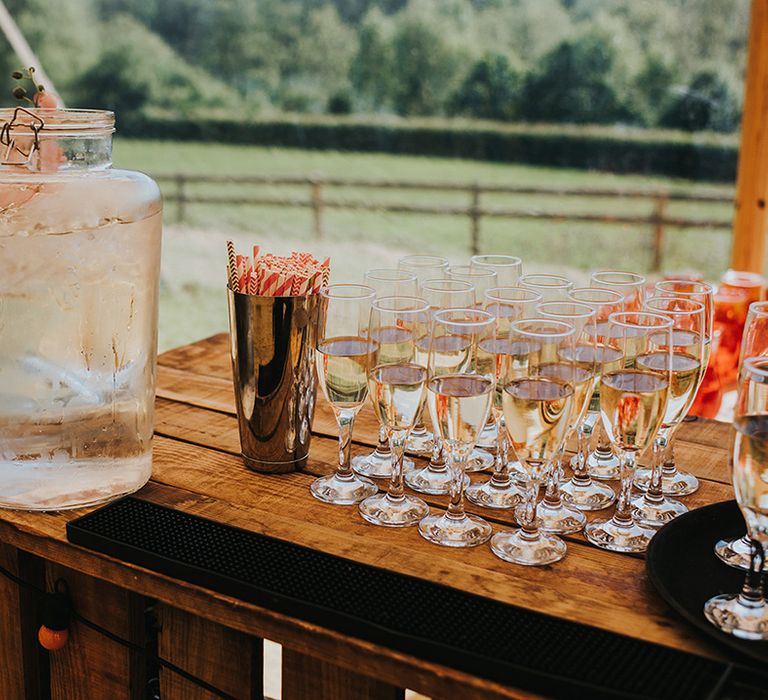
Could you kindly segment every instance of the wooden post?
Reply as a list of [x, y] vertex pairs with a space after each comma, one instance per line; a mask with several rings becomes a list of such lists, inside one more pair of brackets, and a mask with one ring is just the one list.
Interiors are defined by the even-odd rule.
[[311, 190], [311, 198], [313, 214], [313, 229], [315, 238], [319, 240], [323, 238], [323, 220], [322, 180], [313, 177], [309, 179]]
[[478, 182], [474, 182], [470, 190], [471, 200], [469, 210], [470, 223], [471, 227], [470, 232], [470, 255], [476, 255], [479, 253], [480, 245], [480, 218], [481, 214], [480, 209], [480, 187]]
[[666, 209], [668, 202], [668, 194], [665, 192], [661, 192], [656, 195], [654, 210], [651, 217], [653, 224], [653, 247], [652, 272], [659, 272], [662, 265], [664, 234], [664, 218]]
[[752, 0], [748, 47], [748, 53], [736, 192], [731, 265], [733, 269], [763, 273], [764, 268], [766, 225], [766, 203], [768, 199], [768, 121], [768, 0]]
[[184, 173], [176, 173], [177, 199], [177, 223], [182, 223], [185, 221], [186, 199], [186, 193], [185, 189], [186, 179]]

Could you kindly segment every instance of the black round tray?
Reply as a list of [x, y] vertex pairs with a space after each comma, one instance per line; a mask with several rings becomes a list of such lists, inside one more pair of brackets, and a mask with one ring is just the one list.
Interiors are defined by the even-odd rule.
[[739, 592], [745, 578], [745, 572], [731, 567], [721, 561], [714, 552], [714, 546], [719, 539], [741, 537], [745, 531], [745, 522], [736, 502], [731, 500], [702, 507], [684, 514], [663, 526], [650, 542], [646, 558], [647, 573], [655, 588], [672, 608], [703, 632], [734, 650], [764, 664], [768, 662], [768, 642], [755, 642], [742, 640], [720, 631], [708, 622], [703, 613], [704, 603], [715, 594]]

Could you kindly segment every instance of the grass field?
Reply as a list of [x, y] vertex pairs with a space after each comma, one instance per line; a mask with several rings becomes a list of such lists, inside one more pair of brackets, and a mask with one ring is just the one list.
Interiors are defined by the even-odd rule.
[[[311, 211], [305, 208], [204, 205], [187, 205], [184, 225], [175, 223], [175, 206], [167, 207], [161, 307], [160, 343], [163, 349], [226, 328], [226, 307], [223, 293], [224, 241], [231, 236], [245, 248], [255, 242], [276, 253], [304, 248], [332, 258], [334, 280], [357, 280], [368, 267], [393, 265], [401, 255], [416, 252], [442, 253], [458, 263], [468, 257], [469, 223], [465, 217], [436, 216], [326, 210], [324, 221], [325, 237], [321, 242], [312, 238]], [[115, 141], [115, 166], [142, 170], [154, 175], [176, 172], [225, 175], [306, 176], [418, 180], [580, 188], [660, 188], [669, 187], [729, 193], [729, 188], [698, 187], [687, 181], [450, 159], [262, 148], [214, 144], [119, 140]], [[546, 221], [483, 219], [481, 227], [482, 252], [512, 253], [523, 258], [529, 271], [560, 269], [585, 282], [589, 269], [613, 267], [647, 270], [651, 263], [651, 232], [648, 226]], [[667, 229], [664, 252], [664, 269], [696, 269], [713, 279], [727, 267], [731, 236], [726, 232]], [[652, 202], [620, 198], [598, 198], [485, 195], [482, 206], [532, 209], [539, 211], [618, 213], [648, 215]], [[460, 205], [468, 203], [465, 193], [354, 190], [334, 190], [333, 196], [382, 202]], [[728, 221], [732, 213], [729, 204], [670, 203], [667, 215]], [[200, 185], [188, 188], [191, 194], [252, 196], [255, 190], [228, 185]], [[258, 189], [258, 194], [307, 198], [307, 187]]]

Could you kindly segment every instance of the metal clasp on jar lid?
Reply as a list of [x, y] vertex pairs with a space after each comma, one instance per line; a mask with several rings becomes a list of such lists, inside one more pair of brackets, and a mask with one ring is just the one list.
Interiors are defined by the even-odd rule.
[[[30, 111], [22, 107], [18, 107], [14, 110], [12, 119], [8, 122], [4, 122], [0, 128], [0, 144], [5, 145], [6, 150], [0, 165], [24, 165], [29, 164], [35, 151], [39, 149], [39, 132], [44, 128], [45, 124], [42, 118]], [[16, 144], [17, 139], [13, 137], [12, 132], [14, 127], [23, 126], [19, 119], [20, 114], [28, 115], [32, 120], [31, 124], [22, 124], [32, 131], [34, 139], [32, 145], [27, 152]], [[11, 155], [14, 151], [19, 153], [26, 159], [22, 161], [12, 159]]]

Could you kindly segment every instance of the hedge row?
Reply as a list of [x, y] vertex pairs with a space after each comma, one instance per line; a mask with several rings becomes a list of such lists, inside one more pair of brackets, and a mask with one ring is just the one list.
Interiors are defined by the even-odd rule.
[[433, 124], [317, 120], [229, 121], [217, 119], [174, 119], [155, 117], [138, 117], [119, 124], [119, 132], [124, 135], [143, 138], [204, 141], [312, 149], [372, 152], [449, 157], [626, 173], [651, 174], [714, 182], [735, 182], [738, 148], [729, 140], [712, 141], [707, 138], [612, 134], [596, 129], [549, 129], [462, 124]]

